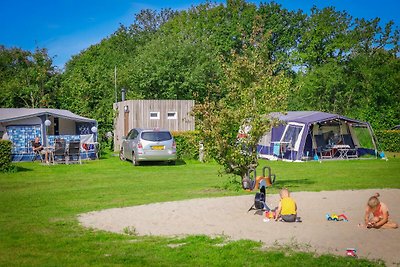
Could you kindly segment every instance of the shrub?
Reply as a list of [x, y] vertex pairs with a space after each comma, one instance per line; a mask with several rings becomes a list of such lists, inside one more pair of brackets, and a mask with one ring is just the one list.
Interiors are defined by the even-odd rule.
[[0, 140], [0, 171], [3, 172], [10, 171], [12, 168], [11, 160], [11, 156], [12, 142], [7, 140]]
[[395, 152], [400, 152], [400, 130], [381, 130], [375, 132], [376, 137], [378, 141], [379, 146], [378, 149], [386, 151]]
[[194, 131], [188, 131], [186, 132], [174, 132], [172, 133], [176, 142], [177, 146], [177, 157], [180, 159], [199, 159], [199, 144], [200, 140], [199, 137], [198, 132]]

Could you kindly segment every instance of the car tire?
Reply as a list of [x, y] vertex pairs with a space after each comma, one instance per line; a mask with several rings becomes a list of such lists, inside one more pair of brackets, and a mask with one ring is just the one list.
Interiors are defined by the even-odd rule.
[[121, 148], [119, 153], [119, 157], [121, 161], [125, 161], [126, 159], [124, 156], [123, 148]]
[[137, 161], [135, 154], [136, 153], [132, 153], [132, 164], [135, 166], [139, 166], [140, 165], [139, 161]]
[[173, 161], [169, 161], [168, 164], [171, 165], [176, 165], [176, 161], [174, 159]]

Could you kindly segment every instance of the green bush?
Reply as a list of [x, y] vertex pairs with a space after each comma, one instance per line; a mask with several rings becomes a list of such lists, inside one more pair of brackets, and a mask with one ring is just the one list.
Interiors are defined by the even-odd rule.
[[176, 142], [177, 146], [177, 155], [178, 159], [199, 159], [199, 143], [200, 141], [198, 133], [195, 131], [189, 131], [185, 132], [174, 132], [172, 133]]
[[7, 140], [0, 140], [0, 171], [3, 172], [10, 171], [12, 168], [11, 160], [11, 156], [12, 142]]
[[376, 137], [378, 141], [379, 146], [378, 149], [386, 151], [395, 152], [400, 152], [400, 130], [381, 130], [375, 132]]

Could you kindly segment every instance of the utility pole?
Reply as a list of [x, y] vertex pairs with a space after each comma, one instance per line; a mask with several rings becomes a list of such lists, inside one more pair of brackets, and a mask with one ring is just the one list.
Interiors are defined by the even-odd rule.
[[117, 94], [117, 68], [115, 65], [114, 74], [114, 81], [115, 89], [114, 87], [115, 91], [115, 103], [119, 102], [118, 101]]

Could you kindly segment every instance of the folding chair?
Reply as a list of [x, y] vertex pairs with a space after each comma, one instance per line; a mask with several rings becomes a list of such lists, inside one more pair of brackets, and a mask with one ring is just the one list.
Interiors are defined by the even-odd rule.
[[65, 139], [56, 139], [54, 145], [54, 150], [53, 155], [54, 159], [54, 163], [66, 163], [66, 143]]
[[32, 149], [34, 148], [34, 140], [32, 140], [31, 143], [32, 150], [34, 155], [33, 154], [32, 162], [36, 161], [37, 157], [39, 156], [41, 162], [43, 163], [44, 161], [43, 157], [41, 153], [41, 151]]
[[80, 141], [70, 141], [67, 151], [67, 159], [66, 163], [68, 164], [71, 162], [78, 162], [81, 164], [82, 164], [81, 160], [80, 149]]

